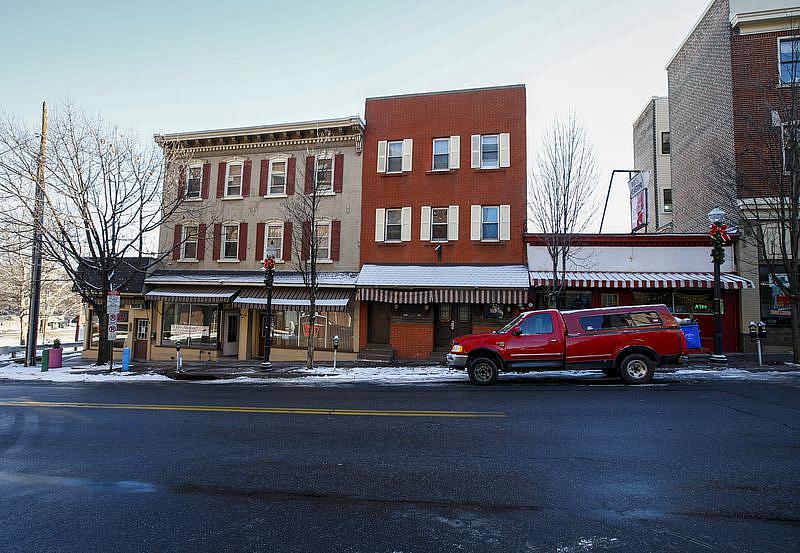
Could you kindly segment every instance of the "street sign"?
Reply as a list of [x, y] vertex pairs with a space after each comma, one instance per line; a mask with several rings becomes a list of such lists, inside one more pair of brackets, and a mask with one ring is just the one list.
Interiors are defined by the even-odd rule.
[[108, 323], [111, 324], [116, 324], [118, 319], [118, 315], [114, 313], [109, 313], [108, 316]]
[[112, 341], [116, 339], [117, 326], [115, 322], [114, 324], [109, 323], [108, 328], [108, 340]]
[[119, 292], [113, 290], [108, 292], [107, 299], [107, 304], [106, 306], [108, 314], [118, 314], [120, 310], [120, 299]]

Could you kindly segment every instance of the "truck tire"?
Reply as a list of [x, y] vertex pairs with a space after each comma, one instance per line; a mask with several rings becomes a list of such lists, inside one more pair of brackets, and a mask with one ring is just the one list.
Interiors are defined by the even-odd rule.
[[498, 377], [498, 370], [496, 362], [489, 358], [483, 357], [479, 357], [470, 361], [468, 367], [468, 373], [470, 380], [473, 384], [483, 386], [495, 384]]
[[655, 369], [654, 363], [648, 356], [641, 354], [630, 354], [622, 359], [619, 368], [619, 373], [624, 382], [628, 384], [641, 384], [650, 382], [653, 377]]

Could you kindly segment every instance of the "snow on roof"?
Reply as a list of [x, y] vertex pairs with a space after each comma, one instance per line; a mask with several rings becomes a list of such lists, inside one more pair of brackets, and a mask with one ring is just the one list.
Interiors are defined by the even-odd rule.
[[450, 265], [377, 265], [364, 264], [356, 282], [358, 287], [396, 287], [419, 288], [529, 288], [529, 278], [527, 268], [523, 265], [474, 266], [470, 265], [456, 266]]
[[[147, 277], [145, 281], [146, 285], [163, 284], [195, 284], [218, 285], [264, 286], [264, 271], [257, 271], [161, 271]], [[354, 272], [321, 272], [317, 274], [319, 286], [355, 287], [358, 274]], [[298, 272], [275, 271], [274, 286], [294, 286], [303, 285], [302, 275]]]

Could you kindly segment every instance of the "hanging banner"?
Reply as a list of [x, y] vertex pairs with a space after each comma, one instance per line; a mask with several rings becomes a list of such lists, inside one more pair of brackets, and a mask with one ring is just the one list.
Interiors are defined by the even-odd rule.
[[[768, 315], [787, 318], [791, 317], [789, 298], [781, 289], [775, 279], [770, 279], [771, 302]], [[776, 274], [776, 279], [788, 287], [789, 283], [787, 274]]]
[[649, 218], [648, 209], [648, 188], [650, 176], [650, 171], [643, 171], [636, 174], [629, 182], [631, 213], [631, 227], [632, 233], [647, 226]]

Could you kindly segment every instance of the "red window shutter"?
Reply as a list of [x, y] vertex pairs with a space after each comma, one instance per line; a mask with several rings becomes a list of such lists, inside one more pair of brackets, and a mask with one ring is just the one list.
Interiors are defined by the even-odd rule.
[[216, 262], [220, 259], [221, 245], [221, 233], [222, 227], [221, 223], [214, 224], [213, 241], [213, 258]]
[[202, 179], [201, 194], [202, 198], [207, 199], [209, 196], [209, 188], [211, 172], [211, 163], [204, 163], [202, 171]]
[[305, 194], [312, 194], [314, 186], [315, 177], [314, 173], [315, 165], [315, 156], [306, 156], [305, 181], [305, 188], [304, 190]]
[[185, 196], [186, 182], [186, 169], [184, 165], [179, 166], [179, 180], [177, 190], [177, 197], [179, 201], [183, 200]]
[[286, 191], [287, 195], [293, 195], [295, 192], [296, 164], [296, 157], [292, 157], [288, 159], [287, 167], [286, 186]]
[[268, 189], [268, 176], [269, 160], [263, 158], [260, 165], [259, 190], [259, 195], [263, 197], [267, 195]]
[[334, 165], [333, 185], [334, 193], [341, 193], [343, 189], [343, 174], [344, 154], [335, 154]]
[[284, 222], [283, 245], [282, 259], [287, 262], [290, 262], [292, 258], [292, 247], [293, 229], [293, 225], [291, 221]]
[[311, 231], [311, 223], [307, 221], [303, 223], [302, 242], [302, 258], [305, 262], [310, 259], [310, 253]]
[[250, 188], [252, 168], [252, 160], [245, 160], [243, 167], [243, 173], [242, 196], [245, 197], [249, 197], [250, 193]]
[[256, 238], [255, 256], [255, 260], [260, 261], [264, 260], [265, 233], [265, 223], [257, 223]]
[[199, 224], [198, 229], [198, 234], [197, 259], [201, 261], [204, 260], [205, 245], [206, 239], [206, 224]]
[[238, 257], [240, 261], [245, 261], [247, 252], [247, 237], [248, 224], [243, 222], [239, 226], [239, 241], [238, 245], [239, 253]]
[[182, 238], [182, 225], [178, 224], [174, 227], [173, 255], [173, 259], [176, 260], [180, 259], [180, 254]]
[[333, 220], [331, 224], [331, 253], [330, 253], [332, 261], [338, 261], [340, 257], [340, 236], [341, 220]]
[[217, 190], [216, 192], [217, 198], [222, 198], [224, 195], [225, 186], [226, 168], [226, 163], [224, 162], [218, 164]]

